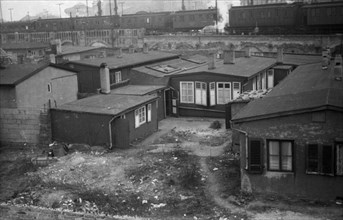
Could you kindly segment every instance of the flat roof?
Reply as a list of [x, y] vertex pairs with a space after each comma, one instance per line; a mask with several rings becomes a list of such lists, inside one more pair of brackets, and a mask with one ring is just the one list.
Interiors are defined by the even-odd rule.
[[89, 97], [65, 104], [53, 109], [55, 110], [77, 112], [83, 113], [100, 114], [111, 115], [115, 116], [126, 112], [132, 110], [137, 107], [146, 103], [153, 101], [159, 97], [156, 95], [146, 95], [142, 96], [132, 95], [122, 95], [114, 94], [112, 89], [111, 94], [100, 94]]
[[256, 57], [252, 56], [248, 58], [246, 57], [240, 57], [235, 59], [235, 64], [223, 64], [223, 60], [215, 62], [215, 69], [208, 70], [208, 65], [204, 65], [190, 70], [175, 74], [170, 77], [176, 77], [181, 76], [184, 74], [193, 74], [203, 72], [220, 74], [244, 77], [249, 77], [261, 71], [271, 67], [276, 63], [276, 59], [274, 58], [260, 57]]
[[179, 55], [175, 54], [156, 51], [150, 51], [147, 53], [135, 53], [129, 54], [123, 53], [121, 58], [116, 57], [118, 56], [95, 59], [91, 59], [76, 61], [72, 61], [68, 62], [71, 63], [95, 67], [100, 67], [101, 63], [106, 63], [108, 67], [108, 68], [113, 69], [121, 68], [125, 67], [138, 65], [161, 61], [163, 60], [177, 58], [179, 57]]
[[128, 85], [123, 87], [117, 88], [111, 91], [112, 94], [121, 95], [139, 95], [137, 96], [147, 95], [158, 90], [164, 89], [165, 87], [166, 86], [150, 85]]

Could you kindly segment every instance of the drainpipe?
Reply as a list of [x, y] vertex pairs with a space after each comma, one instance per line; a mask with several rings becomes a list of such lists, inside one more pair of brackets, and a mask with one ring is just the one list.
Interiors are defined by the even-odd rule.
[[114, 116], [109, 122], [109, 136], [110, 144], [109, 149], [112, 149], [113, 147], [112, 132], [111, 123], [117, 118], [119, 118], [119, 116]]

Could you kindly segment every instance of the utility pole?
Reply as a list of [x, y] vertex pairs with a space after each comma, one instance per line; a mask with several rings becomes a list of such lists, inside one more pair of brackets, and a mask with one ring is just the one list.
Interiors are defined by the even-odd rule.
[[11, 23], [13, 21], [12, 18], [12, 12], [13, 8], [9, 8], [8, 10], [10, 11], [10, 15]]
[[110, 16], [112, 16], [112, 11], [111, 0], [109, 0], [109, 4], [110, 12]]
[[60, 19], [61, 17], [61, 5], [64, 3], [59, 3], [57, 4], [59, 7]]
[[88, 3], [88, 0], [86, 0], [86, 5], [87, 17], [89, 17]]
[[219, 32], [218, 27], [218, 4], [217, 0], [215, 2], [216, 16], [216, 34], [220, 33]]
[[115, 8], [114, 6], [114, 10], [116, 17], [118, 14], [118, 9], [117, 0], [114, 0]]
[[122, 16], [123, 14], [123, 6], [125, 2], [119, 2], [119, 3], [121, 6]]

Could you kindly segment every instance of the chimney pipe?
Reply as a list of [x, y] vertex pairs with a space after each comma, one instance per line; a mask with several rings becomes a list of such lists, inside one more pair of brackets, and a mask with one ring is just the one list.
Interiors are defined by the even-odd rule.
[[211, 70], [215, 69], [215, 54], [210, 54], [208, 60], [208, 70]]
[[144, 43], [143, 46], [143, 53], [148, 53], [148, 47], [147, 43]]
[[110, 89], [110, 83], [109, 68], [108, 68], [106, 63], [102, 63], [100, 66], [100, 80], [101, 88], [100, 92], [103, 94], [109, 94], [111, 90]]
[[335, 80], [340, 81], [342, 81], [343, 77], [342, 64], [342, 56], [339, 54], [338, 53], [335, 57], [334, 63], [335, 61], [334, 71], [333, 69], [334, 73], [334, 76]]
[[223, 56], [224, 58], [224, 64], [234, 64], [235, 62], [235, 51], [233, 50], [224, 50], [224, 54], [223, 52], [224, 56]]
[[277, 51], [277, 63], [283, 63], [284, 59], [283, 48], [278, 48]]

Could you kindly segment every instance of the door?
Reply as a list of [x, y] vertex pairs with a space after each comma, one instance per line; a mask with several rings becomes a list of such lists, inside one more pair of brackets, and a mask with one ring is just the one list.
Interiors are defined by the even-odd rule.
[[119, 118], [119, 119], [114, 120], [111, 125], [112, 131], [112, 140], [113, 148], [128, 148], [130, 140], [129, 135], [130, 130], [129, 129], [129, 121], [126, 119]]
[[170, 89], [165, 91], [166, 99], [166, 115], [169, 116], [178, 117], [178, 92], [171, 88]]

